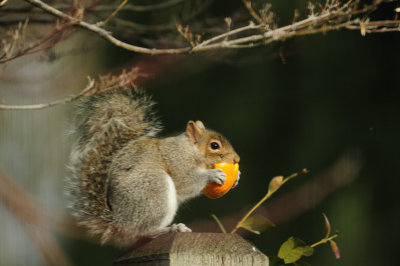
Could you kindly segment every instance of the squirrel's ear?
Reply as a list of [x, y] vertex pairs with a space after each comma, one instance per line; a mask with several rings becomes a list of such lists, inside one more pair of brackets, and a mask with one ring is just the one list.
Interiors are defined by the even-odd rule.
[[206, 129], [205, 128], [205, 127], [202, 121], [198, 120], [197, 119], [196, 124], [197, 128], [201, 130], [201, 131]]
[[189, 121], [187, 124], [186, 133], [191, 141], [195, 144], [198, 142], [202, 134], [202, 130], [203, 132], [205, 129], [204, 124], [200, 121], [199, 120], [195, 122], [193, 121]]

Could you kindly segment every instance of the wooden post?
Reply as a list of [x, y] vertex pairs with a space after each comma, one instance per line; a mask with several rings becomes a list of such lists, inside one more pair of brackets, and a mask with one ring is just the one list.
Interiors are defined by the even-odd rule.
[[144, 265], [151, 266], [158, 265], [189, 266], [212, 265], [217, 266], [222, 265], [227, 266], [240, 265], [247, 266], [251, 265], [264, 266], [269, 266], [269, 260], [267, 256], [237, 234], [207, 233], [169, 233], [148, 241], [148, 242], [130, 251], [116, 260], [114, 265]]

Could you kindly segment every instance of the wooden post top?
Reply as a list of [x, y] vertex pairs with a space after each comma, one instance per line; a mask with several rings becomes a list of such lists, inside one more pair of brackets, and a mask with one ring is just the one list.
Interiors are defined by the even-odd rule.
[[166, 265], [181, 266], [214, 265], [235, 266], [240, 265], [247, 266], [251, 265], [264, 266], [268, 266], [269, 262], [268, 257], [240, 236], [236, 234], [208, 233], [169, 233], [150, 240], [143, 244], [128, 252], [116, 260], [114, 265]]

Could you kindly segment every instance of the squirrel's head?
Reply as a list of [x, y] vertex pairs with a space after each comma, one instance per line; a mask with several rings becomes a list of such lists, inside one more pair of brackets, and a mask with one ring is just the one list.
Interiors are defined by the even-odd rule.
[[197, 146], [200, 153], [204, 159], [205, 163], [208, 168], [213, 168], [214, 164], [224, 162], [236, 164], [240, 161], [240, 157], [235, 151], [231, 144], [220, 134], [214, 131], [205, 128], [204, 124], [200, 121], [189, 121], [187, 124], [186, 133], [192, 143]]

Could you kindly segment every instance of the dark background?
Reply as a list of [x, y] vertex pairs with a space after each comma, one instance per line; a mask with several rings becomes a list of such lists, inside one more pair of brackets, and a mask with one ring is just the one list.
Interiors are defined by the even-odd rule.
[[[398, 190], [399, 180], [400, 92], [400, 36], [398, 32], [361, 36], [360, 31], [343, 31], [299, 37], [265, 47], [238, 51], [220, 51], [184, 56], [145, 56], [127, 52], [100, 41], [102, 62], [100, 73], [141, 65], [150, 77], [139, 82], [139, 86], [147, 90], [158, 103], [156, 107], [165, 127], [164, 135], [182, 132], [188, 120], [202, 119], [206, 126], [223, 133], [231, 142], [241, 157], [241, 179], [238, 187], [220, 199], [210, 200], [203, 196], [190, 201], [180, 208], [175, 221], [199, 225], [211, 222], [210, 214], [216, 214], [222, 221], [226, 216], [238, 218], [267, 193], [269, 180], [276, 175], [288, 175], [306, 167], [311, 172], [294, 179], [274, 195], [273, 200], [294, 191], [328, 169], [349, 150], [356, 151], [362, 162], [360, 172], [346, 185], [335, 190], [321, 201], [317, 199], [318, 189], [291, 199], [283, 209], [307, 197], [313, 203], [311, 207], [259, 235], [247, 234], [243, 236], [268, 256], [277, 254], [280, 245], [291, 236], [299, 237], [309, 244], [318, 242], [325, 234], [322, 212], [328, 216], [333, 230], [341, 233], [336, 240], [341, 252], [341, 260], [336, 260], [328, 245], [318, 246], [313, 256], [304, 260], [314, 265], [396, 265], [399, 259], [398, 245], [400, 218]], [[59, 236], [64, 242], [63, 247], [76, 265], [109, 265], [122, 251]], [[271, 1], [280, 26], [291, 21], [294, 7], [304, 12], [307, 3], [302, 1]], [[231, 4], [224, 1], [214, 1], [205, 15], [223, 18], [241, 7], [241, 0]], [[393, 17], [396, 2], [383, 5], [383, 9], [371, 15], [378, 19]], [[135, 19], [148, 20], [143, 14]], [[271, 216], [279, 216], [277, 209]]]

